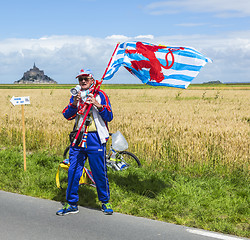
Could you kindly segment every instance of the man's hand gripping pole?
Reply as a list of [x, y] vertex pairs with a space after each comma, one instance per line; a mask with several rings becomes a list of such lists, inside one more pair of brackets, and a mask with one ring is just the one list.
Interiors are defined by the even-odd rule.
[[[101, 81], [97, 81], [96, 79], [96, 83], [93, 91], [94, 95], [95, 98], [97, 95], [104, 78], [107, 72], [113, 58], [120, 43], [118, 42], [112, 55], [107, 66], [102, 78], [101, 77]], [[81, 131], [84, 124], [88, 115], [93, 104], [92, 104], [85, 103], [82, 110], [81, 108], [81, 112], [83, 112], [87, 109], [86, 113], [85, 114], [81, 125], [80, 128], [79, 128], [74, 140], [73, 139], [72, 146], [74, 147]]]
[[[92, 106], [94, 105], [92, 104], [90, 104], [85, 102], [83, 108], [82, 107], [81, 112], [84, 112], [86, 110], [85, 114], [84, 115], [82, 123], [78, 130], [78, 131], [72, 143], [73, 148], [74, 147], [81, 131], [88, 115]], [[99, 90], [102, 83], [102, 79], [101, 81], [97, 81], [96, 79], [96, 84], [95, 84], [93, 92], [95, 98], [97, 95]]]

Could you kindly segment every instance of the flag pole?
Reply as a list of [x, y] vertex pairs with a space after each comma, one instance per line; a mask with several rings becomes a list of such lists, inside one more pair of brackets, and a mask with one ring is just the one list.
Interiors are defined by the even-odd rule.
[[120, 43], [121, 42], [118, 42], [112, 55], [107, 66], [105, 71], [101, 79], [101, 82], [103, 80], [107, 72], [112, 60], [117, 49]]
[[[96, 79], [96, 83], [93, 91], [94, 95], [95, 98], [99, 90], [105, 76], [107, 72], [113, 58], [118, 47], [120, 43], [121, 42], [118, 42], [112, 55], [107, 66], [103, 75], [101, 79], [101, 81], [97, 81]], [[85, 122], [88, 115], [93, 104], [89, 104], [85, 103], [84, 110], [83, 110], [84, 112], [86, 108], [87, 109], [84, 115], [82, 123], [78, 130], [78, 131], [72, 143], [73, 148], [74, 147], [78, 138], [82, 128]]]

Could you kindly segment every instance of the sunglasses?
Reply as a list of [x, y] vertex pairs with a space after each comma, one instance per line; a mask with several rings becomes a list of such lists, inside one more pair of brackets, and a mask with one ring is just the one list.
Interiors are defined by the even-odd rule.
[[86, 82], [88, 82], [94, 78], [88, 77], [79, 77], [78, 79], [79, 81], [83, 81], [84, 80]]

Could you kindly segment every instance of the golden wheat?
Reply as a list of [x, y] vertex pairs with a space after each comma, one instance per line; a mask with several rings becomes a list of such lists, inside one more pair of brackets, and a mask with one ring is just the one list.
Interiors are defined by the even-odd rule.
[[[250, 90], [194, 90], [190, 89], [182, 90], [165, 88], [167, 89], [105, 89], [110, 98], [114, 115], [113, 121], [109, 124], [110, 132], [120, 130], [129, 142], [129, 150], [139, 156], [144, 162], [149, 164], [153, 161], [158, 161], [163, 166], [166, 161], [174, 161], [184, 166], [191, 164], [220, 164], [232, 166], [243, 166], [248, 169], [249, 159], [250, 119]], [[30, 96], [31, 104], [25, 106], [26, 138], [27, 149], [52, 149], [61, 153], [68, 143], [68, 134], [73, 126], [73, 122], [67, 121], [61, 114], [62, 110], [68, 103], [70, 95], [69, 90], [57, 89], [11, 89], [5, 90], [1, 89], [0, 93], [1, 107], [1, 144], [22, 144], [21, 111], [21, 106], [11, 106], [10, 100], [12, 96]]]

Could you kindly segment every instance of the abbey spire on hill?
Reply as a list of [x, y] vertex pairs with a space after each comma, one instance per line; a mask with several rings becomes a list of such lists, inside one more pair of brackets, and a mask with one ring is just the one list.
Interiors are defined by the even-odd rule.
[[33, 68], [23, 74], [23, 77], [19, 80], [14, 82], [14, 84], [57, 84], [57, 82], [46, 75], [45, 75], [43, 70], [40, 70], [37, 66], [36, 68], [35, 62]]

